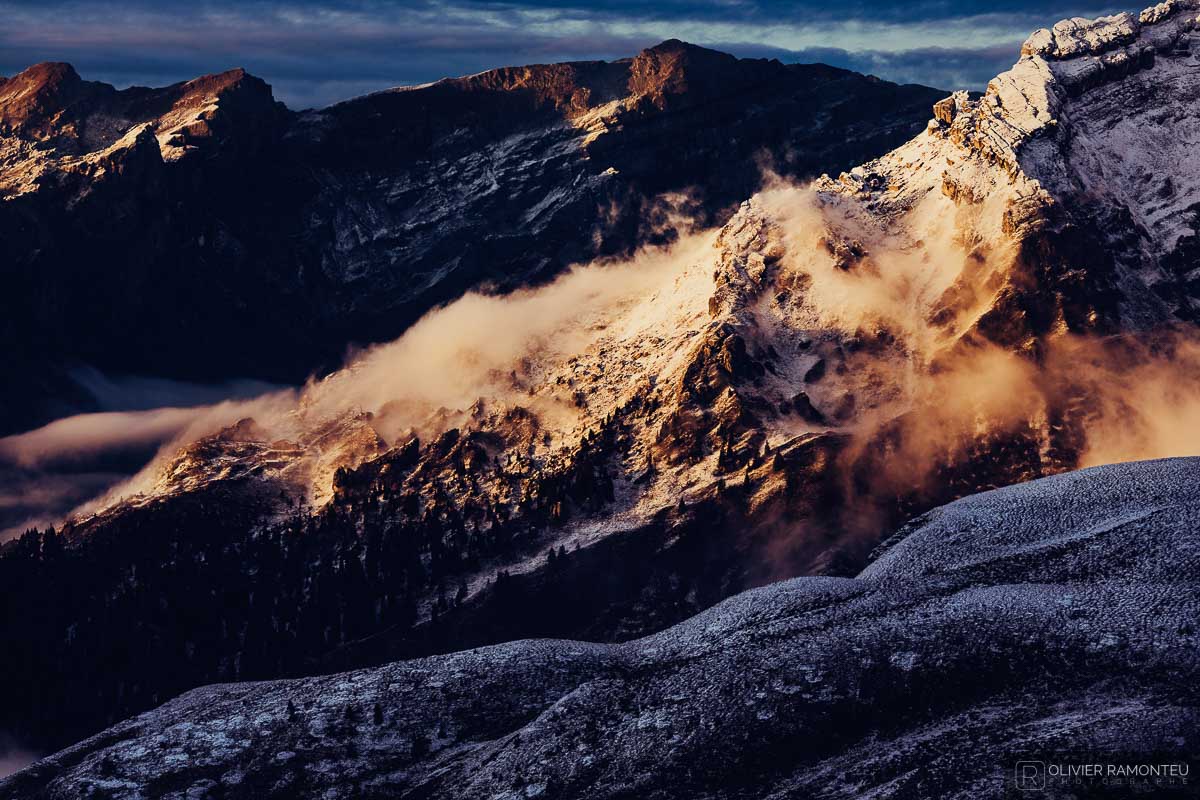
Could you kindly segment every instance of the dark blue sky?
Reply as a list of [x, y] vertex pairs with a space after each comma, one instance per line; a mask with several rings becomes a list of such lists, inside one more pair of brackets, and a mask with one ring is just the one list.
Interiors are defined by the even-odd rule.
[[372, 0], [198, 0], [191, 2], [44, 0], [0, 0], [0, 74], [10, 75], [39, 60], [70, 60], [85, 77], [123, 85], [159, 85], [241, 65], [272, 83], [278, 97], [293, 107], [317, 106], [389, 86], [419, 83], [504, 65], [626, 56], [671, 36], [745, 56], [773, 56], [788, 62], [823, 61], [903, 82], [920, 82], [944, 88], [981, 88], [991, 76], [1011, 65], [1027, 33], [1067, 16], [1091, 16], [1123, 10], [1124, 6], [1076, 5], [1035, 0], [885, 2], [870, 0], [779, 2], [775, 0], [691, 0], [588, 2], [445, 0], [441, 2]]

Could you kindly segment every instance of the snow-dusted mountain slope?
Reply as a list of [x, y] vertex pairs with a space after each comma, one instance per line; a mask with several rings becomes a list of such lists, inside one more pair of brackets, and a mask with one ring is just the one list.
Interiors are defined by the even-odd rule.
[[0, 82], [0, 327], [21, 382], [0, 386], [0, 433], [30, 428], [72, 406], [87, 408], [88, 395], [63, 370], [81, 362], [110, 372], [208, 380], [248, 376], [293, 383], [337, 365], [349, 343], [387, 342], [428, 309], [483, 284], [511, 288], [548, 279], [576, 260], [629, 252], [643, 242], [668, 240], [683, 219], [712, 226], [756, 188], [763, 165], [804, 178], [879, 155], [918, 131], [937, 90], [893, 84], [831, 67], [742, 59], [671, 40], [626, 60], [513, 67], [360, 98], [318, 111], [291, 112], [273, 100], [269, 86], [239, 69], [159, 89], [113, 87], [83, 79], [67, 64], [41, 64]]
[[[980, 223], [968, 226], [981, 247], [994, 247], [1002, 237], [1018, 241], [1026, 250], [1019, 255], [1028, 262], [1047, 255], [1030, 247], [1071, 247], [1058, 255], [1078, 262], [1070, 265], [1088, 272], [1073, 278], [1087, 298], [1076, 308], [1067, 275], [1043, 275], [1036, 286], [1062, 296], [1042, 299], [1050, 324], [1118, 330], [1154, 324], [1173, 317], [1194, 320], [1196, 208], [1200, 195], [1200, 178], [1190, 157], [1197, 134], [1195, 102], [1200, 85], [1196, 4], [1186, 1], [1159, 4], [1136, 17], [1127, 13], [1095, 20], [1068, 20], [1031, 36], [1014, 68], [994, 79], [978, 101], [959, 93], [939, 103], [927, 133], [842, 180], [870, 216], [894, 219], [940, 189], [949, 202], [940, 199], [935, 214], [980, 214]], [[1025, 292], [1022, 302], [1037, 302]]]
[[[1199, 678], [1200, 459], [1174, 459], [1094, 468], [968, 497], [924, 515], [898, 532], [856, 578], [799, 578], [747, 592], [661, 634], [615, 646], [562, 641], [525, 641], [319, 678], [200, 688], [37, 763], [0, 785], [0, 798], [62, 800], [101, 792], [114, 800], [145, 797], [304, 798], [394, 797], [709, 798], [769, 797], [996, 798], [1013, 796], [1017, 762], [1176, 765], [1178, 773], [1199, 746], [1200, 714], [1194, 687]], [[1136, 790], [1155, 797], [1192, 796], [1190, 780], [1164, 773], [1135, 778]], [[1111, 791], [1111, 784], [1046, 775], [1045, 796], [1071, 797]]]
[[[976, 100], [960, 94], [938, 102], [926, 130], [896, 150], [839, 176], [800, 186], [781, 179], [743, 203], [725, 225], [623, 261], [579, 268], [547, 286], [502, 297], [470, 295], [425, 317], [404, 336], [302, 390], [203, 410], [138, 479], [86, 508], [61, 533], [27, 535], [0, 564], [13, 597], [70, 584], [74, 595], [13, 623], [31, 664], [25, 683], [43, 680], [43, 663], [93, 669], [87, 658], [63, 658], [118, 638], [140, 656], [112, 669], [110, 696], [56, 693], [52, 709], [11, 680], [10, 729], [35, 730], [47, 720], [90, 719], [144, 708], [189, 685], [367, 664], [532, 635], [621, 640], [662, 628], [749, 586], [796, 574], [854, 575], [879, 536], [906, 517], [965, 494], [1095, 463], [1200, 452], [1200, 356], [1192, 320], [1195, 222], [1181, 214], [1156, 217], [1163, 203], [1188, 208], [1200, 177], [1176, 167], [1170, 193], [1143, 189], [1162, 177], [1146, 170], [1158, 141], [1186, 142], [1193, 128], [1195, 2], [1094, 21], [1072, 21], [1032, 36], [1019, 62]], [[38, 432], [0, 442], [0, 451], [35, 460], [54, 438]], [[166, 607], [190, 622], [164, 638], [157, 620]], [[197, 614], [194, 605], [225, 596], [220, 618]], [[98, 620], [87, 612], [96, 602], [122, 610]], [[1142, 121], [1115, 143], [1128, 115]], [[67, 674], [61, 685], [94, 686]]]

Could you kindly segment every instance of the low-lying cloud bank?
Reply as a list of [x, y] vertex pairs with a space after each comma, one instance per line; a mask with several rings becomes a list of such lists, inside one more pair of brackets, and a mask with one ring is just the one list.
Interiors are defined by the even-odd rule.
[[[751, 324], [765, 336], [819, 331], [876, 342], [853, 352], [833, 386], [856, 381], [877, 395], [840, 426], [855, 433], [860, 449], [849, 456], [874, 465], [867, 492], [884, 498], [918, 487], [986, 447], [1034, 450], [996, 458], [1026, 459], [1045, 470], [1200, 452], [1200, 338], [1189, 328], [1096, 339], [1064, 334], [1049, 336], [1033, 351], [1016, 354], [986, 342], [972, 328], [990, 302], [989, 287], [1014, 268], [1015, 248], [1001, 235], [984, 248], [951, 217], [939, 212], [940, 195], [932, 194], [907, 213], [905, 231], [881, 227], [806, 187], [775, 184], [755, 198], [779, 227], [783, 252], [770, 281], [804, 299], [792, 319]], [[397, 340], [357, 353], [341, 371], [297, 389], [280, 389], [210, 404], [79, 415], [0, 442], [0, 466], [14, 474], [0, 500], [0, 526], [8, 537], [27, 521], [61, 518], [71, 506], [89, 510], [152, 489], [180, 448], [249, 417], [261, 442], [280, 442], [319, 465], [299, 472], [311, 501], [327, 498], [331, 476], [329, 425], [366, 414], [370, 436], [391, 447], [416, 432], [423, 440], [464, 422], [480, 399], [490, 407], [521, 405], [536, 413], [545, 432], [565, 439], [579, 433], [580, 411], [568, 392], [541, 391], [559, 368], [617, 325], [636, 338], [643, 320], [669, 314], [658, 299], [691, 266], [712, 258], [715, 231], [686, 235], [671, 248], [645, 250], [626, 262], [579, 266], [548, 285], [501, 296], [472, 293], [425, 316]], [[982, 291], [969, 291], [947, 319], [933, 325], [930, 316], [951, 288], [973, 284]], [[689, 318], [706, 317], [711, 285], [688, 294]], [[859, 254], [849, 268], [832, 254], [840, 247]], [[984, 203], [978, 225], [1000, 217]], [[622, 375], [603, 379], [621, 387]]]
[[[326, 425], [352, 413], [371, 413], [373, 430], [389, 445], [414, 430], [428, 436], [430, 420], [443, 429], [467, 413], [477, 398], [522, 403], [534, 409], [548, 426], [566, 431], [575, 422], [577, 411], [571, 403], [528, 396], [544, 370], [586, 347], [621, 308], [634, 305], [674, 276], [678, 265], [710, 251], [713, 233], [691, 235], [670, 249], [648, 250], [626, 263], [607, 263], [576, 268], [547, 286], [498, 297], [474, 292], [425, 316], [397, 340], [354, 354], [344, 369], [299, 389], [275, 389], [251, 398], [235, 398], [212, 404], [84, 414], [58, 420], [34, 431], [0, 439], [0, 468], [8, 470], [7, 488], [0, 492], [0, 540], [14, 536], [30, 526], [55, 523], [72, 509], [90, 509], [152, 488], [161, 468], [182, 446], [250, 418], [260, 436], [307, 443]], [[176, 398], [187, 390], [152, 381], [126, 382], [122, 386], [150, 385]]]
[[258, 381], [236, 381], [224, 384], [206, 385], [155, 378], [107, 376], [92, 368], [79, 368], [72, 376], [103, 410], [58, 419], [38, 429], [0, 439], [0, 543], [30, 529], [58, 524], [75, 508], [106, 493], [138, 473], [167, 443], [197, 437], [215, 426], [236, 422], [243, 400], [277, 395], [290, 396], [290, 391]]

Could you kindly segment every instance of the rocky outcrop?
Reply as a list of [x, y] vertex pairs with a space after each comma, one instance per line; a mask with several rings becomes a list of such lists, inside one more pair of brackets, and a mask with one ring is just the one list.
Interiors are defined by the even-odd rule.
[[32, 427], [74, 405], [87, 408], [87, 391], [71, 387], [70, 368], [81, 363], [116, 372], [214, 381], [242, 375], [293, 384], [338, 365], [348, 344], [391, 340], [428, 309], [480, 285], [506, 289], [546, 280], [571, 264], [675, 237], [681, 218], [701, 226], [724, 222], [734, 205], [756, 190], [764, 155], [778, 172], [803, 178], [880, 154], [918, 131], [936, 90], [902, 87], [833, 68], [740, 59], [673, 40], [629, 60], [513, 67], [363, 97], [319, 111], [291, 112], [274, 102], [268, 85], [238, 69], [161, 89], [122, 89], [82, 80], [68, 64], [41, 64], [0, 83], [0, 282], [4, 287], [0, 329], [21, 384], [1, 387], [0, 433]]
[[[1184, 765], [1200, 743], [1197, 575], [1200, 460], [1182, 459], [1102, 467], [973, 496], [921, 516], [892, 536], [867, 568], [854, 578], [797, 578], [740, 595], [669, 631], [617, 646], [561, 641], [527, 641], [325, 677], [204, 687], [41, 761], [0, 784], [0, 797], [39, 800], [84, 797], [240, 798], [381, 797], [716, 798], [762, 796], [999, 798], [1012, 796], [1016, 762]], [[1133, 781], [1153, 796], [1186, 796], [1193, 787], [1170, 772]], [[1046, 796], [1065, 797], [1102, 790], [1106, 785], [1044, 775]]]
[[[1186, 138], [1178, 133], [1194, 126], [1192, 111], [1200, 83], [1196, 72], [1200, 7], [1190, 0], [1172, 0], [1135, 15], [1125, 13], [1093, 20], [1071, 19], [1031, 35], [1013, 69], [996, 77], [978, 100], [960, 93], [937, 104], [928, 136], [947, 140], [948, 146], [930, 146], [921, 137], [864, 169], [884, 177], [871, 187], [854, 177], [845, 183], [891, 215], [929, 189], [919, 176], [942, 182], [942, 190], [959, 205], [980, 207], [997, 192], [1005, 195], [1004, 232], [1022, 242], [1029, 289], [1013, 288], [1021, 303], [1036, 304], [1035, 292], [1053, 298], [1053, 308], [1042, 308], [1040, 315], [1063, 322], [1071, 331], [1146, 328], [1172, 320], [1194, 321], [1198, 301], [1188, 289], [1181, 248], [1186, 251], [1198, 182], [1184, 153]], [[1049, 261], [1057, 265], [1037, 275], [1037, 268]], [[914, 161], [931, 165], [929, 170], [909, 168]], [[944, 158], [941, 169], [931, 166]]]

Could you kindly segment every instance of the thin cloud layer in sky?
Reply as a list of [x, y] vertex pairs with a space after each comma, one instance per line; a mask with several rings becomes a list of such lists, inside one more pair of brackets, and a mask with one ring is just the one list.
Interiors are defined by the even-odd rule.
[[1016, 59], [1021, 43], [1031, 31], [1068, 16], [1094, 16], [1127, 8], [1065, 5], [1039, 0], [889, 2], [857, 0], [834, 4], [812, 0], [692, 0], [589, 2], [434, 0], [295, 0], [210, 0], [193, 3], [98, 0], [0, 0], [0, 75], [10, 75], [40, 60], [70, 61], [84, 77], [119, 85], [161, 85], [241, 65], [274, 85], [277, 96], [293, 108], [320, 106], [390, 86], [416, 84], [504, 65], [626, 57], [667, 38], [677, 38], [744, 56], [770, 56], [788, 62], [823, 62], [874, 74], [887, 79], [942, 87], [979, 89]]

